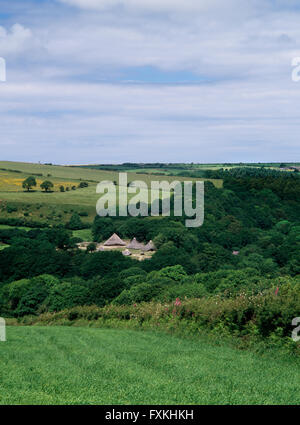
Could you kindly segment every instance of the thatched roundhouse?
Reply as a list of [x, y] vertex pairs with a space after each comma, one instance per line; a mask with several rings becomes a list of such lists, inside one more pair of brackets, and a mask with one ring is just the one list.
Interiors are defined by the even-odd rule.
[[122, 254], [125, 256], [131, 256], [132, 255], [130, 251], [127, 249], [123, 251], [122, 250]]
[[142, 250], [144, 247], [144, 245], [143, 244], [138, 242], [135, 237], [134, 237], [131, 242], [127, 245], [127, 248], [132, 249], [138, 250]]
[[142, 250], [146, 252], [149, 251], [155, 251], [156, 249], [156, 248], [153, 242], [152, 241], [151, 239], [142, 249], [144, 249]]
[[115, 233], [102, 245], [107, 246], [126, 246], [126, 243]]

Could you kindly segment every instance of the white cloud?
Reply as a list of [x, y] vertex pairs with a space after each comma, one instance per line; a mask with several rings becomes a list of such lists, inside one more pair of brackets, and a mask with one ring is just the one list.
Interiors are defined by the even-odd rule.
[[[278, 16], [276, 12], [260, 18], [233, 21], [226, 21], [218, 9], [215, 16], [209, 18], [205, 13], [180, 23], [162, 18], [158, 19], [146, 16], [138, 17], [130, 13], [123, 15], [112, 13], [92, 13], [80, 15], [62, 25], [51, 24], [46, 37], [40, 30], [44, 47], [53, 62], [61, 63], [65, 69], [69, 68], [72, 75], [75, 69], [80, 74], [95, 73], [97, 69], [111, 68], [113, 72], [123, 67], [134, 67], [151, 66], [167, 71], [186, 70], [211, 79], [218, 78], [240, 78], [269, 75], [274, 73], [283, 75], [300, 38], [300, 32], [297, 19], [291, 14]], [[282, 20], [286, 23], [283, 27]]]
[[[9, 29], [0, 28], [0, 56], [12, 55], [16, 60], [8, 62], [8, 83], [0, 86], [0, 145], [2, 157], [9, 159], [67, 162], [171, 161], [231, 161], [296, 160], [299, 155], [298, 135], [300, 130], [298, 115], [300, 86], [291, 81], [291, 57], [300, 55], [298, 48], [300, 39], [299, 12], [275, 9], [268, 0], [254, 1], [230, 0], [226, 1], [132, 0], [125, 1], [59, 0], [70, 5], [79, 6], [79, 10], [57, 6], [55, 13], [43, 2], [36, 11], [33, 19]], [[127, 68], [126, 79], [131, 79], [131, 68], [138, 68], [136, 79], [145, 80], [142, 68], [147, 66], [166, 73], [166, 79], [177, 71], [189, 71], [204, 79], [200, 85], [113, 84], [111, 76], [122, 81], [124, 68]], [[107, 83], [94, 83], [106, 79]]]
[[33, 37], [31, 30], [19, 24], [13, 24], [9, 30], [0, 25], [0, 55], [5, 56], [13, 54], [18, 54], [23, 53], [32, 39]]
[[[177, 86], [169, 87], [145, 86], [125, 86], [102, 84], [43, 84], [33, 82], [27, 85], [7, 84], [2, 92], [0, 104], [0, 124], [2, 133], [0, 145], [6, 159], [26, 159], [33, 157], [37, 160], [69, 163], [76, 162], [159, 161], [186, 161], [293, 160], [298, 150], [298, 138], [299, 128], [297, 110], [299, 94], [294, 83], [287, 84], [285, 88], [275, 89], [272, 84], [229, 83], [202, 87]], [[285, 106], [289, 104], [289, 115]], [[22, 147], [17, 153], [16, 146]]]
[[221, 2], [217, 0], [184, 0], [186, 1], [178, 0], [137, 0], [60, 0], [61, 2], [84, 9], [100, 10], [113, 8], [114, 7], [121, 7], [133, 10], [147, 10], [159, 12], [168, 11], [176, 11], [199, 12], [220, 9], [227, 9], [231, 6], [236, 6], [240, 4], [242, 0], [227, 0], [227, 2]]

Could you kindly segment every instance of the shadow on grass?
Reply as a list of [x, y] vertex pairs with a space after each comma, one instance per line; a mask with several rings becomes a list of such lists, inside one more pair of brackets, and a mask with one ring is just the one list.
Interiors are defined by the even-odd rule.
[[54, 193], [54, 191], [52, 190], [45, 191], [31, 190], [27, 191], [29, 190], [23, 190], [23, 193], [34, 193], [38, 192], [39, 193], [44, 193], [42, 194], [46, 193], [47, 194]]

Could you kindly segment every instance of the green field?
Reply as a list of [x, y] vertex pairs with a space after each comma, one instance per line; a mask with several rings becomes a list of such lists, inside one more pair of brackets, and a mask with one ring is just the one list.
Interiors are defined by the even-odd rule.
[[215, 346], [204, 340], [188, 340], [162, 334], [134, 331], [67, 327], [32, 327], [7, 327], [7, 342], [0, 342], [0, 360], [1, 404], [300, 404], [300, 364], [290, 358], [283, 358], [271, 352], [262, 356], [246, 351], [238, 351], [225, 345]]
[[73, 237], [77, 237], [82, 239], [83, 240], [88, 242], [92, 242], [93, 240], [92, 232], [91, 229], [82, 229], [80, 230], [75, 230], [71, 233], [73, 233]]
[[[0, 217], [7, 218], [25, 218], [28, 220], [47, 222], [53, 224], [61, 223], [66, 223], [74, 212], [87, 212], [88, 216], [83, 219], [83, 222], [91, 223], [96, 215], [96, 204], [101, 195], [96, 193], [96, 189], [98, 182], [106, 180], [118, 182], [119, 176], [119, 171], [109, 171], [77, 167], [3, 161], [0, 161]], [[162, 180], [162, 176], [155, 176], [147, 174], [137, 174], [131, 171], [128, 175], [128, 182], [139, 180], [146, 182], [149, 189], [152, 180]], [[36, 179], [37, 185], [31, 192], [26, 192], [22, 187], [22, 183], [29, 175], [33, 175]], [[55, 185], [52, 193], [46, 193], [41, 190], [40, 185], [45, 180], [49, 180]], [[180, 177], [176, 177], [177, 181], [192, 180], [210, 180], [208, 179], [196, 179]], [[222, 180], [212, 180], [213, 184], [217, 187], [222, 187]], [[88, 187], [79, 189], [78, 186], [81, 181], [88, 182]], [[69, 187], [70, 191], [60, 192], [59, 186]], [[7, 212], [7, 206], [17, 207], [17, 211]], [[173, 181], [175, 177], [169, 176], [163, 176], [163, 180]], [[150, 202], [150, 193], [148, 190], [146, 194]], [[70, 189], [75, 186], [76, 190]]]
[[[6, 225], [4, 225], [0, 224], [0, 230], [11, 229], [15, 228], [14, 226]], [[22, 226], [18, 226], [18, 229], [27, 231], [31, 230], [31, 228]]]
[[[17, 190], [23, 192], [19, 182], [21, 180], [29, 175], [36, 175], [37, 180], [45, 180], [46, 178], [58, 184], [65, 184], [69, 183], [69, 186], [74, 183], [78, 183], [81, 181], [86, 181], [91, 183], [95, 187], [100, 181], [107, 180], [113, 181], [114, 180], [118, 181], [118, 176], [119, 172], [67, 166], [44, 165], [40, 164], [15, 162], [0, 161], [0, 191], [6, 192], [4, 191]], [[131, 171], [128, 177], [128, 181], [141, 180], [145, 181], [149, 187], [152, 180], [161, 180], [161, 176], [151, 176], [147, 174], [137, 174]], [[218, 187], [222, 187], [222, 180], [204, 179], [199, 180], [210, 180]], [[194, 181], [198, 179], [178, 177], [179, 181], [190, 180]], [[164, 176], [164, 180], [171, 181], [175, 179], [171, 176]], [[66, 194], [70, 196], [72, 195], [76, 196], [75, 191], [72, 192]], [[1, 180], [6, 182], [1, 187]], [[42, 174], [42, 176], [38, 176], [37, 174]]]

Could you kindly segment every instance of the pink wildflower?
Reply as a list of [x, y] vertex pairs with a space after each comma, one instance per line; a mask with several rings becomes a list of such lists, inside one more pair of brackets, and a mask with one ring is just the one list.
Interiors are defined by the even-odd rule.
[[176, 306], [180, 306], [181, 304], [181, 302], [179, 298], [176, 298], [176, 300], [174, 304]]
[[277, 295], [279, 290], [279, 287], [277, 287], [275, 291], [275, 295]]

